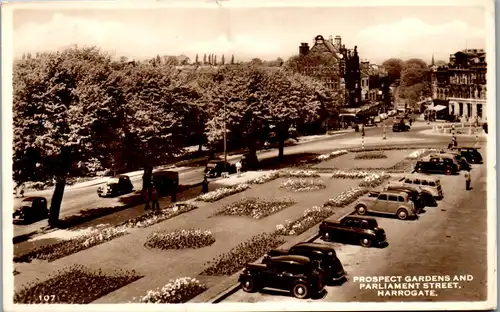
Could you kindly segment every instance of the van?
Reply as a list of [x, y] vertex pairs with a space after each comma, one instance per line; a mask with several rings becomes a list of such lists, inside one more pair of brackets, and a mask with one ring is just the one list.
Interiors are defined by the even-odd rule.
[[411, 174], [413, 175], [406, 176], [398, 180], [401, 185], [418, 186], [424, 191], [429, 192], [436, 200], [440, 200], [444, 198], [444, 196], [441, 185], [440, 179], [433, 176], [422, 175], [416, 174]]

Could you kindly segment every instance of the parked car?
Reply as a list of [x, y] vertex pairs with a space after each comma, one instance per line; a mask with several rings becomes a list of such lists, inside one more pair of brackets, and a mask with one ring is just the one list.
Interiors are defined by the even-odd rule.
[[360, 245], [364, 247], [369, 247], [373, 245], [380, 245], [386, 243], [386, 235], [385, 230], [379, 227], [377, 221], [372, 218], [353, 216], [348, 216], [338, 221], [324, 221], [320, 224], [319, 231], [321, 237], [325, 240], [342, 241], [359, 242]]
[[443, 174], [450, 175], [458, 173], [460, 167], [454, 158], [446, 155], [430, 155], [425, 157], [417, 162], [415, 166], [414, 170], [419, 173], [438, 173]]
[[160, 196], [171, 195], [176, 193], [179, 183], [179, 173], [175, 171], [162, 170], [162, 171], [153, 172], [152, 176], [152, 180], [155, 187], [157, 191]]
[[324, 272], [327, 283], [328, 282], [337, 282], [345, 279], [346, 274], [340, 261], [337, 257], [333, 247], [323, 244], [302, 242], [295, 245], [288, 249], [272, 249], [263, 259], [262, 263], [267, 263], [272, 257], [288, 255], [296, 255], [308, 257], [311, 260], [319, 261], [320, 267]]
[[398, 122], [397, 122], [393, 124], [392, 131], [395, 132], [403, 132], [408, 131], [410, 130], [410, 126], [404, 123]]
[[409, 197], [413, 202], [419, 212], [426, 206], [432, 205], [436, 204], [434, 198], [428, 194], [424, 193], [420, 187], [411, 185], [402, 185], [399, 183], [393, 183], [389, 182], [383, 189], [385, 191], [394, 191], [403, 192], [407, 193]]
[[243, 171], [254, 170], [258, 168], [258, 166], [259, 162], [257, 157], [256, 154], [252, 153], [247, 153], [243, 155], [242, 154], [241, 162]]
[[118, 196], [129, 193], [133, 191], [133, 186], [130, 180], [130, 177], [126, 175], [119, 175], [109, 179], [106, 184], [106, 185], [98, 187], [97, 191], [98, 197], [113, 197]]
[[414, 204], [406, 193], [395, 191], [370, 191], [369, 193], [359, 198], [355, 205], [357, 214], [362, 215], [372, 212], [396, 215], [399, 219], [404, 220], [416, 217], [418, 212]]
[[440, 179], [433, 176], [416, 174], [405, 176], [401, 178], [396, 182], [391, 182], [391, 184], [394, 183], [397, 185], [408, 186], [417, 186], [421, 188], [425, 196], [432, 196], [436, 200], [440, 200], [444, 198], [442, 189]]
[[324, 273], [319, 267], [318, 261], [313, 261], [306, 257], [293, 255], [271, 257], [266, 264], [259, 264], [251, 263], [247, 264], [242, 274], [240, 274], [239, 281], [244, 292], [254, 292], [266, 287], [291, 291], [296, 298], [303, 299], [322, 292], [324, 288], [324, 284], [325, 280]]
[[15, 223], [20, 222], [33, 222], [45, 219], [49, 217], [49, 211], [47, 206], [47, 202], [46, 198], [42, 197], [27, 197], [21, 201], [20, 207], [14, 208], [13, 217]]
[[212, 160], [208, 162], [206, 167], [204, 171], [205, 175], [209, 177], [220, 177], [222, 174], [222, 172], [228, 172], [229, 174], [236, 173], [236, 168], [234, 164], [230, 164], [229, 162], [225, 162], [222, 160]]
[[[459, 170], [470, 170], [471, 168], [471, 166], [465, 157], [463, 157], [460, 153], [451, 151], [444, 151], [444, 150], [440, 152], [440, 155], [447, 156], [455, 160], [459, 167]], [[434, 156], [432, 153], [430, 156]]]
[[460, 146], [462, 147], [452, 147], [451, 150], [460, 153], [469, 163], [478, 164], [482, 164], [483, 162], [483, 157], [476, 147]]

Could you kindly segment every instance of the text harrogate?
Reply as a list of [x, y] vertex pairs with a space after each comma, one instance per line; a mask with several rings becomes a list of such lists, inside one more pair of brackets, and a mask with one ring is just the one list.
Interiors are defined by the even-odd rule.
[[379, 296], [399, 297], [422, 296], [437, 296], [437, 295], [434, 290], [393, 290], [391, 291], [387, 290], [385, 291], [381, 290], [377, 292], [378, 297]]

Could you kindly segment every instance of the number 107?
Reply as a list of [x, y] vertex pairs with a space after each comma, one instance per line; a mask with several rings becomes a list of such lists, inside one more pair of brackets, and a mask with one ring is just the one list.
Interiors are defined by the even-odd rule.
[[39, 299], [44, 302], [54, 301], [55, 299], [55, 295], [39, 295]]

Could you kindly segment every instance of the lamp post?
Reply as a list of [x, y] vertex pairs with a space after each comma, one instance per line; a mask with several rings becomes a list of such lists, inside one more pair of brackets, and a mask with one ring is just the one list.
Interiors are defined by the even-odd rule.
[[224, 118], [223, 123], [223, 127], [224, 135], [223, 133], [224, 139], [224, 169], [226, 169], [227, 157], [227, 144], [226, 127], [226, 104], [224, 100], [223, 107], [223, 114]]

